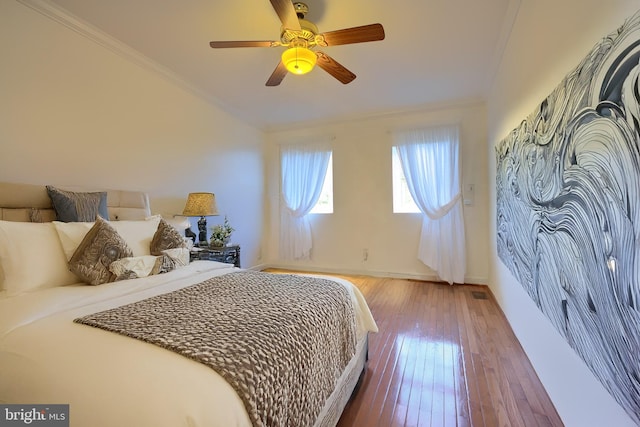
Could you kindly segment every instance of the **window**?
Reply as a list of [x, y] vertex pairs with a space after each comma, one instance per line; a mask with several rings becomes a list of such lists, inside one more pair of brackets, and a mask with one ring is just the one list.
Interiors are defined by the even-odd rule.
[[[310, 259], [313, 242], [308, 214], [318, 205], [323, 211], [332, 212], [332, 180], [326, 182], [327, 171], [332, 171], [331, 163], [332, 151], [328, 142], [320, 140], [315, 142], [281, 145], [281, 198], [282, 202], [280, 220], [280, 257], [287, 260], [292, 259]], [[325, 185], [331, 192], [321, 199]]]
[[413, 198], [410, 193], [400, 160], [396, 146], [392, 146], [392, 170], [393, 192], [393, 213], [419, 213], [420, 211]]
[[332, 154], [331, 154], [328, 161], [327, 170], [325, 177], [324, 182], [319, 200], [309, 213], [313, 214], [328, 214], [333, 213], [333, 185], [332, 158]]
[[[418, 249], [418, 259], [435, 271], [441, 279], [450, 283], [464, 283], [465, 277], [466, 256], [462, 202], [460, 197], [459, 148], [459, 124], [393, 132], [393, 140], [395, 145], [396, 157], [400, 159], [396, 164], [403, 167], [407, 185], [413, 197], [419, 204], [422, 213], [423, 224]], [[398, 190], [394, 195], [403, 193]], [[398, 177], [397, 182], [403, 181]]]

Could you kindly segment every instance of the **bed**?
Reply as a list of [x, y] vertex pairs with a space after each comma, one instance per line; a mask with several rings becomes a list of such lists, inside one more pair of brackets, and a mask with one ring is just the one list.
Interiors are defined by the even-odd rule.
[[[368, 333], [378, 330], [361, 292], [347, 280], [308, 275], [279, 275], [241, 270], [232, 265], [209, 261], [195, 261], [165, 273], [115, 281], [93, 286], [82, 283], [68, 271], [59, 270], [69, 262], [69, 254], [54, 225], [55, 214], [44, 186], [0, 183], [0, 404], [69, 404], [71, 427], [124, 426], [203, 426], [300, 425], [331, 426], [336, 424], [366, 365]], [[201, 314], [228, 316], [226, 301], [231, 305], [249, 297], [232, 294], [237, 287], [247, 293], [280, 295], [271, 309], [265, 301], [241, 304], [256, 304], [255, 314], [283, 309], [286, 300], [290, 300], [300, 324], [276, 326], [273, 333], [242, 333], [252, 345], [241, 355], [224, 362], [243, 367], [238, 372], [218, 371], [211, 366], [217, 362], [204, 351], [205, 363], [191, 356], [201, 350], [181, 353], [167, 349], [178, 339], [162, 337], [140, 339], [133, 330], [137, 325], [146, 330], [150, 321], [117, 317], [127, 331], [115, 332], [103, 323], [113, 319], [114, 314], [152, 312], [153, 317], [173, 321], [178, 317], [167, 305], [182, 295], [190, 301], [197, 296], [197, 304], [182, 304]], [[273, 395], [257, 389], [267, 382], [252, 370], [264, 363], [261, 347], [272, 334], [284, 347], [289, 329], [303, 329], [312, 349], [316, 349], [316, 341], [341, 343], [336, 335], [350, 336], [342, 330], [328, 338], [312, 338], [322, 332], [307, 328], [306, 316], [319, 325], [327, 315], [316, 313], [307, 299], [304, 304], [286, 293], [280, 294], [267, 286], [285, 287], [287, 293], [295, 284], [312, 292], [320, 285], [347, 297], [340, 306], [352, 307], [351, 326], [353, 333], [350, 344], [330, 344], [349, 356], [341, 362], [340, 367], [314, 372], [326, 388], [320, 405], [302, 423], [293, 407], [304, 407], [307, 403], [294, 401], [304, 390], [317, 388], [308, 374], [327, 351], [309, 350], [310, 360], [287, 354], [264, 356], [265, 360], [287, 360], [286, 368], [276, 372], [276, 377], [295, 372], [295, 376], [280, 378], [281, 383]], [[134, 252], [144, 250], [158, 224], [153, 222], [146, 193], [127, 191], [106, 191], [109, 222], [130, 244]], [[259, 401], [250, 407], [238, 384], [244, 376], [258, 376], [257, 386], [247, 390]], [[231, 331], [252, 331], [268, 321], [256, 316], [244, 325], [234, 325]], [[194, 309], [208, 292], [213, 296], [215, 310]], [[211, 354], [236, 354], [209, 343]], [[67, 226], [77, 228], [86, 223], [78, 222]], [[57, 235], [56, 247], [51, 238]]]

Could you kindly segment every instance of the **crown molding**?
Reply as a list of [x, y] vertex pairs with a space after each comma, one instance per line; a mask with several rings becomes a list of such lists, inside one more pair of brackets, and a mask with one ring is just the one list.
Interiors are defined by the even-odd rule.
[[517, 18], [523, 0], [508, 0], [508, 7], [502, 25], [498, 40], [495, 47], [487, 76], [486, 86], [490, 92], [495, 84], [496, 76], [500, 66]]
[[468, 98], [410, 106], [405, 108], [376, 111], [346, 115], [339, 118], [329, 118], [269, 126], [265, 126], [262, 128], [267, 134], [271, 134], [302, 129], [327, 126], [333, 126], [348, 123], [366, 122], [372, 120], [382, 119], [405, 116], [411, 114], [426, 113], [434, 111], [441, 111], [453, 109], [484, 107], [487, 100], [483, 97], [471, 97]]
[[219, 107], [226, 111], [230, 111], [227, 107], [222, 105], [218, 99], [214, 98], [174, 72], [129, 46], [74, 15], [65, 9], [48, 0], [15, 0], [19, 3], [60, 24], [130, 62], [135, 64], [144, 69], [160, 76], [169, 82], [206, 101]]

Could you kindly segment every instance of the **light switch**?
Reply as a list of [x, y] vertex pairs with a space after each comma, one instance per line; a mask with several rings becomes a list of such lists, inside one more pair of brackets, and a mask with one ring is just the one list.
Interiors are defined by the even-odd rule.
[[475, 194], [475, 184], [465, 184], [464, 187], [463, 201], [464, 205], [471, 206], [474, 204]]

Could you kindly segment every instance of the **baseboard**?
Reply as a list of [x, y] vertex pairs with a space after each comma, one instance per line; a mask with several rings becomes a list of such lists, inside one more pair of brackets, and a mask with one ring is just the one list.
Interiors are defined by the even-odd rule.
[[268, 268], [276, 268], [271, 266], [272, 265], [262, 263], [262, 264], [255, 265], [250, 267], [246, 268], [247, 270], [256, 271], [261, 271]]
[[[309, 272], [313, 272], [333, 274], [364, 275], [364, 276], [383, 277], [402, 279], [422, 280], [425, 281], [439, 282], [443, 281], [434, 274], [423, 274], [400, 272], [372, 270], [344, 269], [338, 269], [330, 267], [314, 266], [302, 266], [294, 264], [280, 263], [264, 263], [250, 268], [252, 270], [263, 270], [269, 268], [275, 268]], [[465, 279], [465, 284], [483, 285], [487, 286], [487, 279], [474, 276], [467, 276]]]

